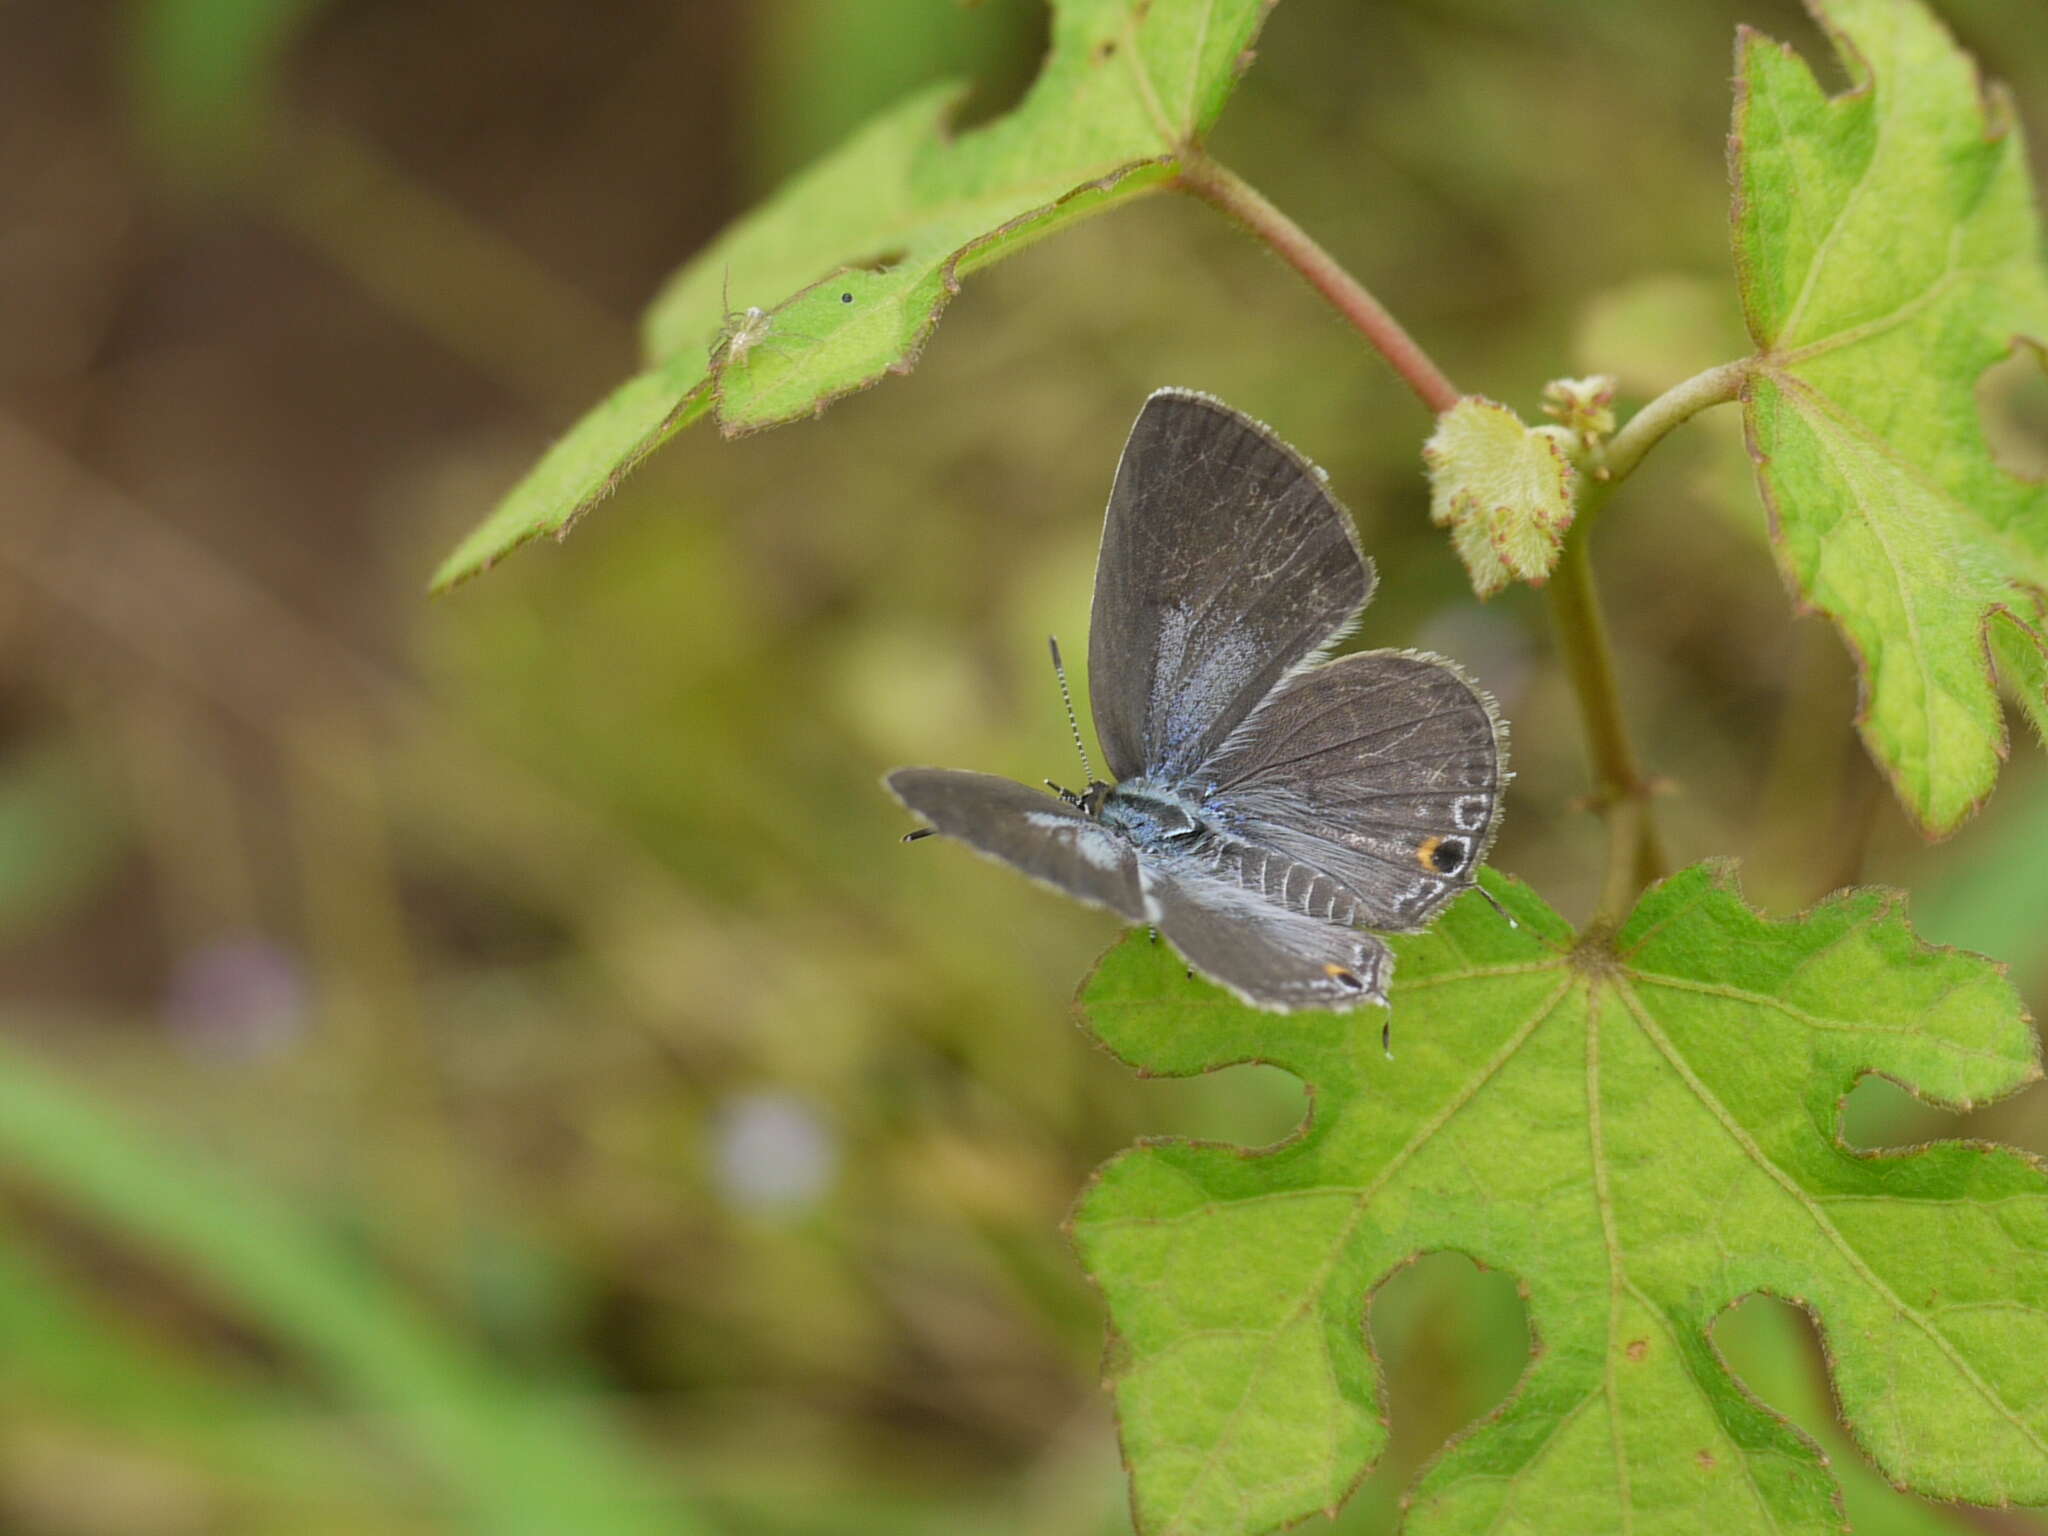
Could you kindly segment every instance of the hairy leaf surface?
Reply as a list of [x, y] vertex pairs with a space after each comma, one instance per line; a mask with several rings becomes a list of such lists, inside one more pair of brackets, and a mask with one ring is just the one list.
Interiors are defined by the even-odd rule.
[[1951, 831], [1988, 795], [2007, 744], [1992, 671], [1994, 659], [2040, 717], [2044, 590], [2048, 592], [2048, 487], [2012, 476], [1994, 461], [1979, 417], [1976, 382], [2022, 338], [2048, 338], [2048, 283], [2023, 146], [2004, 92], [1983, 89], [1971, 62], [1916, 0], [1816, 0], [1815, 9], [1838, 49], [1852, 88], [1831, 100], [1793, 52], [1748, 31], [1741, 41], [1734, 143], [1734, 244], [1743, 300], [1759, 363], [1745, 394], [1748, 433], [1782, 566], [1804, 600], [1836, 621], [1863, 669], [1861, 732], [1910, 812], [1932, 833]]
[[1104, 1168], [1074, 1217], [1076, 1241], [1111, 1307], [1113, 1380], [1141, 1531], [1262, 1532], [1340, 1502], [1386, 1445], [1380, 1378], [1363, 1326], [1373, 1289], [1417, 1253], [1453, 1249], [1516, 1276], [1529, 1298], [1533, 1359], [1508, 1404], [1442, 1452], [1413, 1489], [1414, 1532], [1816, 1532], [1840, 1529], [1834, 1483], [1813, 1443], [1732, 1380], [1710, 1340], [1715, 1318], [1744, 1295], [1764, 1291], [1804, 1304], [1822, 1328], [1844, 1417], [1885, 1474], [1924, 1493], [1983, 1502], [2048, 1502], [2048, 1176], [2023, 1153], [1955, 1141], [1884, 1155], [1852, 1152], [1838, 1137], [1839, 1103], [1862, 1074], [1883, 1073], [1938, 1104], [1975, 1105], [2037, 1078], [2036, 1041], [2012, 989], [1989, 961], [1915, 940], [1893, 892], [1845, 892], [1797, 920], [1767, 921], [1743, 904], [1727, 866], [1695, 866], [1651, 890], [1617, 934], [1578, 937], [1528, 889], [1487, 876], [1518, 928], [1469, 895], [1428, 934], [1397, 940], [1394, 1061], [1380, 1054], [1378, 1013], [1260, 1015], [1188, 976], [1170, 950], [1135, 935], [1107, 956], [1082, 997], [1089, 1022], [1112, 1051], [1148, 1072], [1181, 1075], [1257, 1058], [1297, 1074], [1308, 1087], [1312, 1113], [1296, 1137], [1264, 1151], [1165, 1140], [1127, 1152]]

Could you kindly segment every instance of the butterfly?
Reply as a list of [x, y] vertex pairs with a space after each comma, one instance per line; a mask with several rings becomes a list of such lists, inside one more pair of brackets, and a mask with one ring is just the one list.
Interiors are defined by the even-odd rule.
[[1262, 1010], [1345, 1009], [1387, 1001], [1394, 955], [1378, 932], [1418, 931], [1472, 884], [1496, 830], [1505, 775], [1506, 727], [1491, 698], [1444, 657], [1388, 649], [1322, 659], [1355, 625], [1374, 590], [1375, 574], [1324, 475], [1263, 425], [1204, 393], [1167, 388], [1146, 400], [1123, 451], [1106, 512], [1091, 619], [1089, 663], [1095, 726], [1113, 781], [1048, 793], [999, 777], [945, 768], [903, 767], [886, 776], [886, 787], [933, 831], [1168, 939], [1190, 967]]

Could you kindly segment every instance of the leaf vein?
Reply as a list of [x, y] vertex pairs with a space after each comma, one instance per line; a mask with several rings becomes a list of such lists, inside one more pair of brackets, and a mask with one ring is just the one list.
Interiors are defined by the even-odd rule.
[[[1818, 1031], [1878, 1035], [1891, 1035], [1926, 1038], [1947, 1054], [2010, 1064], [2010, 1056], [1992, 1049], [1972, 1047], [1932, 1036], [1916, 1024], [1894, 1025], [1824, 1018], [1778, 997], [1732, 986], [1643, 971], [1632, 967], [1630, 973], [1639, 982], [1672, 990], [1714, 996], [1776, 1012], [1792, 1021]], [[1922, 1015], [1932, 1011], [1940, 1002], [1960, 988], [1954, 984], [1936, 997], [1918, 1005]]]
[[1630, 1475], [1622, 1431], [1620, 1392], [1615, 1377], [1615, 1363], [1620, 1347], [1620, 1305], [1626, 1278], [1616, 1231], [1604, 1140], [1600, 1082], [1600, 991], [1591, 987], [1587, 997], [1585, 1089], [1587, 1105], [1587, 1128], [1596, 1202], [1608, 1264], [1607, 1346], [1603, 1366], [1603, 1389], [1609, 1416], [1609, 1432], [1623, 1536], [1633, 1533], [1633, 1514]]
[[[1836, 214], [1820, 244], [1815, 248], [1799, 293], [1776, 341], [1787, 339], [1795, 333], [1833, 248], [1879, 167], [1886, 162], [1886, 131], [1890, 121], [1890, 92], [1879, 90], [1873, 79], [1864, 88], [1870, 90], [1875, 132], [1869, 156]], [[1830, 109], [1839, 110], [1847, 103], [1830, 100]]]

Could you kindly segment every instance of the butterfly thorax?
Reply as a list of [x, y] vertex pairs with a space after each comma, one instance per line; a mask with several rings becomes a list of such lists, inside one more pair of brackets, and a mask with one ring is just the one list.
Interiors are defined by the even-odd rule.
[[1082, 809], [1101, 824], [1119, 832], [1143, 850], [1189, 844], [1214, 830], [1200, 803], [1181, 789], [1155, 784], [1143, 777], [1134, 777], [1116, 785], [1093, 784], [1082, 800]]

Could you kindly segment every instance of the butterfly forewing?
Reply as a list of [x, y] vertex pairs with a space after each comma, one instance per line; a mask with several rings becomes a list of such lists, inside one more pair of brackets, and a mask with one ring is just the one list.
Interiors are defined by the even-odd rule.
[[903, 804], [937, 830], [1070, 895], [1114, 911], [1132, 923], [1153, 921], [1134, 847], [1054, 796], [996, 776], [940, 768], [903, 768], [890, 773], [885, 782]]
[[1490, 699], [1444, 659], [1410, 652], [1382, 651], [1355, 654], [1303, 672], [1284, 685], [1211, 760], [1196, 771], [1205, 799], [1234, 835], [1331, 877], [1357, 901], [1354, 921], [1366, 927], [1397, 930], [1421, 927], [1474, 879], [1492, 836], [1503, 775], [1502, 729]]
[[1370, 597], [1373, 574], [1357, 546], [1349, 516], [1309, 464], [1260, 425], [1205, 395], [1167, 389], [1153, 395], [1140, 413], [1120, 462], [1106, 514], [1091, 623], [1089, 667], [1096, 729], [1114, 776], [1176, 780], [1214, 753], [1284, 676], [1349, 625]]

